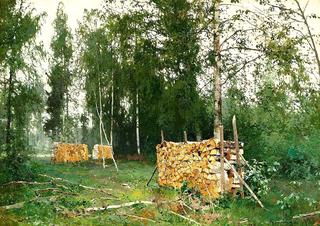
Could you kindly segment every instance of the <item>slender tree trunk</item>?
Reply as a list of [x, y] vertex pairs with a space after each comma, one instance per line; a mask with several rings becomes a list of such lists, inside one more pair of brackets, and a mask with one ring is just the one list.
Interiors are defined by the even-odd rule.
[[[99, 125], [100, 133], [100, 144], [102, 147], [103, 143], [103, 139], [102, 135], [103, 137], [102, 131], [103, 127], [102, 114], [102, 105], [101, 92], [101, 88], [100, 79], [99, 82], [99, 111], [100, 111], [99, 116], [99, 120], [100, 124], [99, 122], [100, 127]], [[103, 164], [103, 168], [105, 168], [105, 164], [104, 149], [105, 148], [101, 147], [102, 149], [102, 154]]]
[[139, 130], [139, 97], [138, 90], [137, 88], [136, 95], [136, 134], [137, 150], [137, 151], [140, 156], [140, 145]]
[[113, 119], [114, 103], [114, 86], [113, 79], [114, 81], [113, 72], [112, 75], [112, 81], [110, 82], [112, 82], [111, 86], [112, 84], [111, 89], [111, 110], [110, 125], [110, 143], [112, 147], [112, 151], [113, 149]]
[[9, 78], [7, 103], [6, 105], [7, 109], [7, 115], [6, 134], [6, 149], [8, 152], [10, 147], [11, 141], [11, 132], [12, 114], [12, 95], [14, 88], [13, 80], [14, 76], [15, 73], [12, 65], [10, 65]]
[[220, 132], [219, 127], [222, 123], [222, 107], [221, 86], [221, 62], [220, 35], [219, 27], [220, 21], [220, 0], [216, 0], [214, 4], [215, 4], [214, 9], [215, 9], [214, 22], [214, 47], [215, 61], [213, 70], [214, 88], [214, 137], [218, 139], [220, 139]]
[[317, 48], [317, 46], [314, 39], [308, 22], [304, 11], [301, 6], [298, 0], [295, 0], [295, 1], [297, 5], [301, 16], [305, 25], [307, 29], [309, 38], [310, 38], [311, 44], [311, 48], [313, 51], [315, 55], [315, 58], [317, 63], [319, 78], [320, 76], [320, 57]]
[[[63, 100], [62, 109], [62, 123], [61, 134], [59, 136], [61, 141], [62, 140], [64, 143], [65, 141], [65, 135], [64, 137], [65, 133], [65, 111], [64, 106], [64, 102]], [[64, 98], [64, 95], [63, 96]]]

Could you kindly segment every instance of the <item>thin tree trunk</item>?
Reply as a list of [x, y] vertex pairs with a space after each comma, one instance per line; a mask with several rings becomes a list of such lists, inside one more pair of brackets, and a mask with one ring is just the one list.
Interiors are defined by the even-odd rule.
[[214, 84], [214, 137], [218, 139], [220, 139], [220, 134], [219, 127], [222, 123], [222, 111], [221, 82], [221, 62], [220, 35], [219, 27], [220, 21], [220, 0], [216, 0], [214, 4], [215, 13], [214, 18], [215, 16], [214, 23], [214, 47], [215, 61], [213, 70]]
[[112, 81], [110, 82], [112, 82], [111, 86], [112, 84], [111, 89], [111, 110], [110, 125], [110, 142], [112, 149], [113, 152], [113, 115], [114, 111], [113, 113], [114, 109], [114, 82], [113, 84], [114, 80], [113, 82], [114, 77], [113, 76], [113, 72], [112, 74]]
[[14, 73], [15, 73], [12, 67], [14, 66], [10, 65], [9, 78], [8, 96], [7, 101], [6, 108], [7, 106], [7, 116], [6, 133], [6, 150], [9, 151], [10, 147], [9, 148], [11, 141], [11, 132], [12, 114], [12, 95], [14, 87], [13, 81]]
[[[102, 114], [102, 106], [101, 93], [101, 89], [100, 78], [99, 80], [99, 111], [100, 111], [99, 115], [99, 119], [100, 123], [99, 122], [100, 127], [99, 125], [100, 133], [100, 145], [102, 146], [103, 144], [102, 129], [103, 129]], [[102, 154], [103, 164], [103, 168], [105, 168], [105, 161], [104, 152], [104, 148], [102, 147]]]
[[139, 97], [138, 90], [137, 88], [136, 95], [136, 134], [137, 150], [137, 151], [140, 156], [140, 145], [139, 130]]
[[308, 32], [309, 37], [311, 41], [311, 48], [314, 52], [317, 64], [319, 77], [320, 77], [320, 58], [319, 54], [317, 50], [317, 46], [313, 37], [313, 35], [312, 33], [306, 17], [305, 14], [305, 13], [300, 4], [298, 0], [295, 0], [295, 1], [297, 5], [301, 16], [306, 27]]
[[[62, 130], [60, 135], [59, 136], [60, 140], [64, 141], [63, 142], [65, 141], [64, 137], [65, 133], [65, 114], [64, 103], [63, 101], [62, 108], [62, 126], [61, 130]], [[63, 96], [64, 98], [64, 95]]]

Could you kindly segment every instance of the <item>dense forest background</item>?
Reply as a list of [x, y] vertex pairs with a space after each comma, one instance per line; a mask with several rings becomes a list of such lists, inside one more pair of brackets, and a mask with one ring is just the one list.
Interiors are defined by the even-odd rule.
[[[37, 13], [28, 2], [21, 0], [2, 0], [0, 8], [0, 158], [8, 172], [6, 180], [23, 177], [30, 174], [32, 167], [28, 159], [35, 154], [50, 153], [53, 142], [87, 143], [90, 148], [97, 143], [113, 143], [115, 157], [138, 152], [151, 161], [155, 159], [155, 145], [160, 142], [160, 130], [164, 131], [166, 140], [183, 141], [183, 131], [187, 131], [189, 140], [206, 139], [214, 136], [214, 129], [219, 123], [224, 125], [226, 139], [233, 140], [231, 118], [236, 114], [240, 141], [244, 142], [246, 159], [257, 159], [280, 164], [280, 175], [291, 177], [311, 177], [320, 166], [320, 78], [319, 37], [310, 26], [310, 21], [320, 21], [319, 15], [308, 15], [300, 1], [254, 1], [251, 7], [244, 8], [235, 0], [225, 3], [221, 1], [154, 0], [125, 2], [108, 0], [98, 9], [86, 11], [75, 32], [68, 27], [68, 18], [61, 2], [58, 6], [54, 23], [54, 32], [49, 51], [37, 39], [46, 15]], [[101, 139], [102, 127], [106, 136]], [[47, 64], [50, 70], [43, 70]]]

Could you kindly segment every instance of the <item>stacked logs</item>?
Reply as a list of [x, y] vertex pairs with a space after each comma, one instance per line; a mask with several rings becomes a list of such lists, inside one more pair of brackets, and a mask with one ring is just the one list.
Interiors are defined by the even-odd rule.
[[108, 159], [112, 159], [112, 147], [109, 145], [100, 145], [96, 144], [93, 149], [92, 156], [93, 159], [104, 159], [102, 158]]
[[53, 149], [53, 154], [52, 161], [56, 163], [61, 162], [77, 162], [85, 160], [88, 160], [88, 148], [86, 144], [78, 144], [60, 143], [55, 143]]
[[[226, 164], [224, 164], [224, 169], [221, 169], [220, 158], [220, 142], [214, 139], [210, 139], [199, 142], [190, 142], [178, 143], [165, 141], [156, 146], [157, 152], [157, 165], [159, 173], [159, 177], [158, 179], [159, 185], [170, 186], [176, 188], [181, 188], [183, 182], [187, 182], [188, 187], [198, 190], [202, 194], [214, 198], [218, 197], [222, 190], [221, 175], [224, 174], [224, 191], [230, 191], [236, 187], [239, 187], [239, 182], [233, 174]], [[229, 141], [224, 141], [224, 154], [231, 164], [235, 165], [237, 164], [237, 160], [234, 143]], [[243, 154], [243, 149], [241, 149], [239, 154]]]

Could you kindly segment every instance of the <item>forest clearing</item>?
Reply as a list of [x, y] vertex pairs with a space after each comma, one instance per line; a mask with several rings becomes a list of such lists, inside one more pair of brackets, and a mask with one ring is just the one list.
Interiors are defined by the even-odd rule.
[[[296, 194], [302, 194], [308, 189], [308, 198], [319, 201], [320, 194], [319, 185], [308, 181], [295, 184], [285, 180], [273, 180], [270, 186], [271, 192], [261, 199], [267, 209], [263, 209], [250, 199], [238, 199], [227, 197], [216, 201], [204, 200], [194, 197], [186, 190], [177, 190], [164, 187], [159, 188], [155, 177], [148, 187], [146, 185], [154, 166], [138, 161], [120, 160], [118, 174], [112, 165], [112, 161], [107, 163], [108, 176], [101, 169], [101, 165], [91, 161], [82, 163], [70, 164], [61, 164], [51, 165], [48, 159], [39, 161], [40, 167], [44, 167], [40, 174], [47, 175], [36, 179], [38, 183], [51, 182], [47, 184], [9, 184], [1, 187], [1, 205], [12, 204], [12, 200], [19, 203], [24, 202], [22, 207], [9, 209], [6, 214], [3, 209], [0, 213], [0, 218], [5, 225], [50, 225], [54, 224], [63, 225], [200, 225], [289, 225], [312, 225], [316, 223], [318, 218], [314, 215], [293, 219], [294, 216], [298, 216], [303, 213], [315, 212], [316, 206], [312, 206], [306, 198], [290, 203], [293, 207], [289, 209], [282, 209], [281, 205], [277, 205], [277, 200], [281, 199], [281, 194], [288, 196], [293, 189]], [[114, 205], [118, 205], [137, 201], [145, 201], [149, 203], [98, 211], [87, 210], [94, 207], [106, 207]], [[96, 190], [79, 187], [79, 185], [94, 187]], [[51, 178], [61, 178], [69, 182], [64, 182], [59, 180], [55, 181]], [[192, 220], [187, 220], [174, 213], [187, 217]]]
[[320, 225], [320, 0], [77, 0], [0, 0], [0, 225], [226, 225]]

